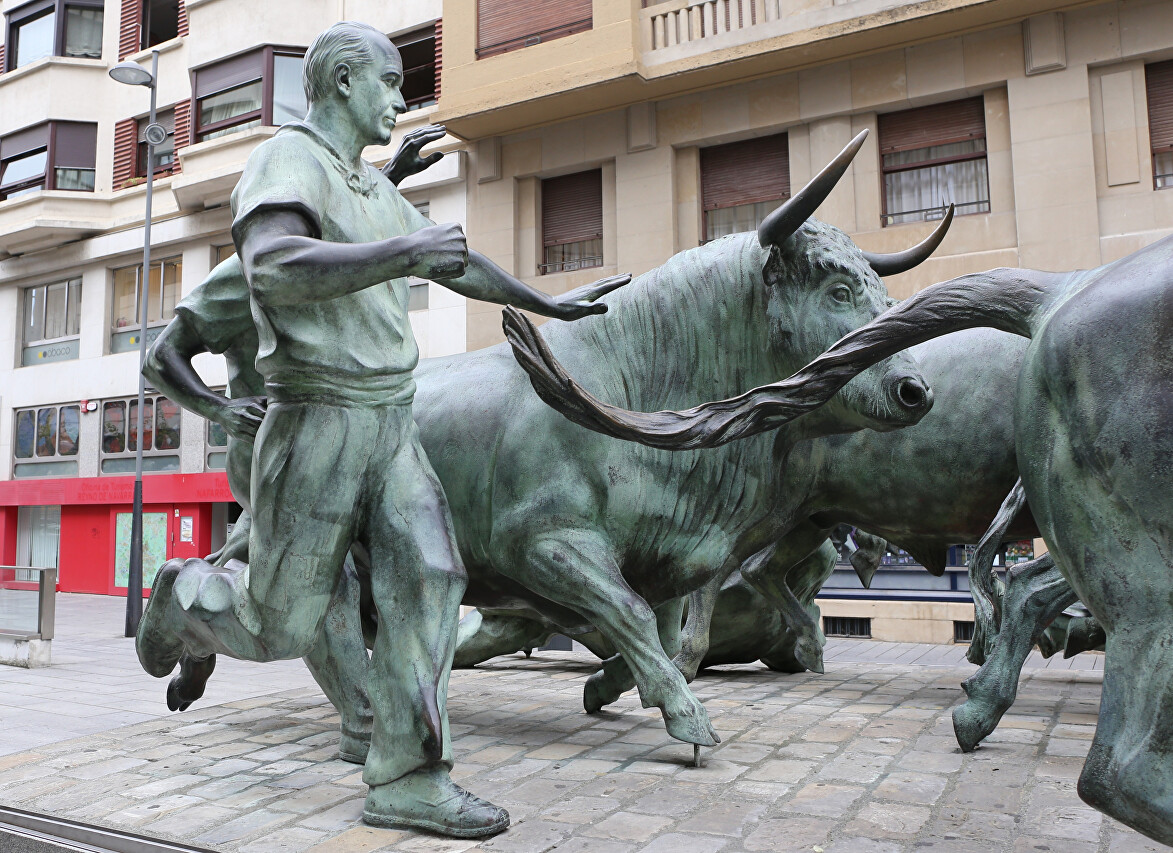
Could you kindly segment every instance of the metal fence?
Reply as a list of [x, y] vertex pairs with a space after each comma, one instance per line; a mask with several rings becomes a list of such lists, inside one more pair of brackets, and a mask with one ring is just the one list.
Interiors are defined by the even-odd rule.
[[29, 639], [51, 640], [54, 634], [55, 620], [55, 596], [57, 581], [57, 569], [32, 567], [0, 566], [0, 635]]

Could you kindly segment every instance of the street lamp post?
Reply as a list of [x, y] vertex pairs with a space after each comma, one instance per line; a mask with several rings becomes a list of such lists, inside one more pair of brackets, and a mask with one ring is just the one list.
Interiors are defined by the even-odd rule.
[[156, 123], [158, 51], [153, 51], [151, 71], [134, 62], [122, 62], [110, 69], [109, 74], [115, 81], [129, 85], [147, 86], [151, 91], [149, 123], [145, 133], [147, 145], [146, 172], [146, 208], [144, 224], [144, 250], [139, 292], [140, 322], [139, 347], [138, 403], [136, 416], [135, 457], [136, 462], [125, 622], [125, 637], [135, 637], [142, 612], [143, 570], [142, 562], [143, 536], [142, 514], [143, 421], [145, 402], [145, 380], [142, 369], [146, 354], [148, 311], [147, 303], [151, 260], [151, 237], [154, 159], [155, 146], [165, 141], [167, 131]]

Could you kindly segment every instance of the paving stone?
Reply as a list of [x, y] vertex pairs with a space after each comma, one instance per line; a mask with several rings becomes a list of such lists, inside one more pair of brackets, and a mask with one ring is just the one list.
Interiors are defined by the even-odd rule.
[[855, 818], [846, 828], [847, 832], [874, 838], [910, 838], [916, 835], [930, 818], [931, 810], [926, 807], [912, 805], [869, 802], [858, 812]]
[[812, 815], [833, 816], [837, 817], [843, 815], [854, 802], [865, 793], [865, 789], [857, 786], [834, 785], [830, 783], [817, 782], [801, 788], [789, 801], [782, 805], [783, 809]]
[[313, 845], [304, 851], [304, 853], [368, 853], [385, 848], [403, 838], [407, 837], [408, 833], [404, 832], [360, 826]]
[[710, 805], [676, 827], [681, 832], [698, 832], [737, 837], [743, 836], [748, 825], [755, 824], [766, 809], [766, 805], [726, 800]]
[[660, 837], [645, 847], [641, 848], [640, 853], [717, 853], [729, 844], [729, 839], [721, 838], [714, 836], [705, 836], [671, 833]]
[[585, 829], [582, 834], [596, 837], [635, 842], [648, 841], [660, 831], [673, 823], [673, 819], [621, 811], [610, 815]]
[[945, 776], [907, 771], [890, 772], [875, 790], [875, 796], [880, 799], [928, 805], [932, 805], [940, 798], [949, 780]]

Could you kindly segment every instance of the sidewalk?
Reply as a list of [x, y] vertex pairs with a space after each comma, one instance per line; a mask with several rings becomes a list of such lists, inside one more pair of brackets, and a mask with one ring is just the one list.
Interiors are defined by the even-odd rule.
[[217, 673], [207, 699], [185, 714], [169, 715], [162, 704], [162, 683], [138, 671], [130, 642], [121, 638], [120, 601], [62, 596], [54, 654], [61, 666], [39, 671], [0, 670], [4, 746], [25, 750], [0, 759], [0, 803], [241, 853], [366, 853], [482, 850], [509, 853], [736, 853], [751, 851], [850, 853], [1035, 853], [1135, 853], [1165, 849], [1092, 810], [1076, 797], [1075, 782], [1093, 731], [1102, 675], [1094, 655], [1075, 658], [1076, 668], [1034, 667], [1026, 673], [1016, 706], [981, 750], [962, 756], [953, 740], [948, 709], [963, 698], [958, 683], [974, 669], [955, 657], [963, 648], [834, 641], [827, 647], [827, 675], [781, 676], [755, 664], [706, 673], [693, 684], [724, 740], [699, 769], [690, 766], [692, 749], [666, 737], [660, 718], [629, 693], [607, 713], [589, 717], [581, 711], [582, 684], [598, 663], [583, 652], [506, 657], [453, 675], [449, 706], [457, 757], [455, 777], [472, 790], [510, 809], [514, 824], [508, 833], [484, 842], [463, 842], [364, 827], [359, 821], [364, 790], [359, 769], [336, 759], [337, 717], [298, 662], [258, 666], [233, 663]]

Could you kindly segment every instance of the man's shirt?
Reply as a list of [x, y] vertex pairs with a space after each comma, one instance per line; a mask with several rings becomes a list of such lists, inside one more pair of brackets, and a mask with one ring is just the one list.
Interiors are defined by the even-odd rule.
[[[276, 399], [317, 399], [356, 403], [410, 403], [415, 387], [411, 374], [418, 361], [418, 350], [408, 318], [408, 282], [404, 277], [332, 299], [293, 305], [261, 305], [253, 295], [250, 307], [260, 342], [256, 364], [270, 396]], [[363, 172], [355, 173], [314, 130], [300, 123], [287, 124], [254, 151], [232, 196], [233, 232], [238, 244], [249, 219], [264, 211], [289, 210], [299, 213], [313, 227], [312, 237], [330, 242], [367, 243], [408, 234], [432, 224], [409, 204], [386, 177], [364, 161]]]

